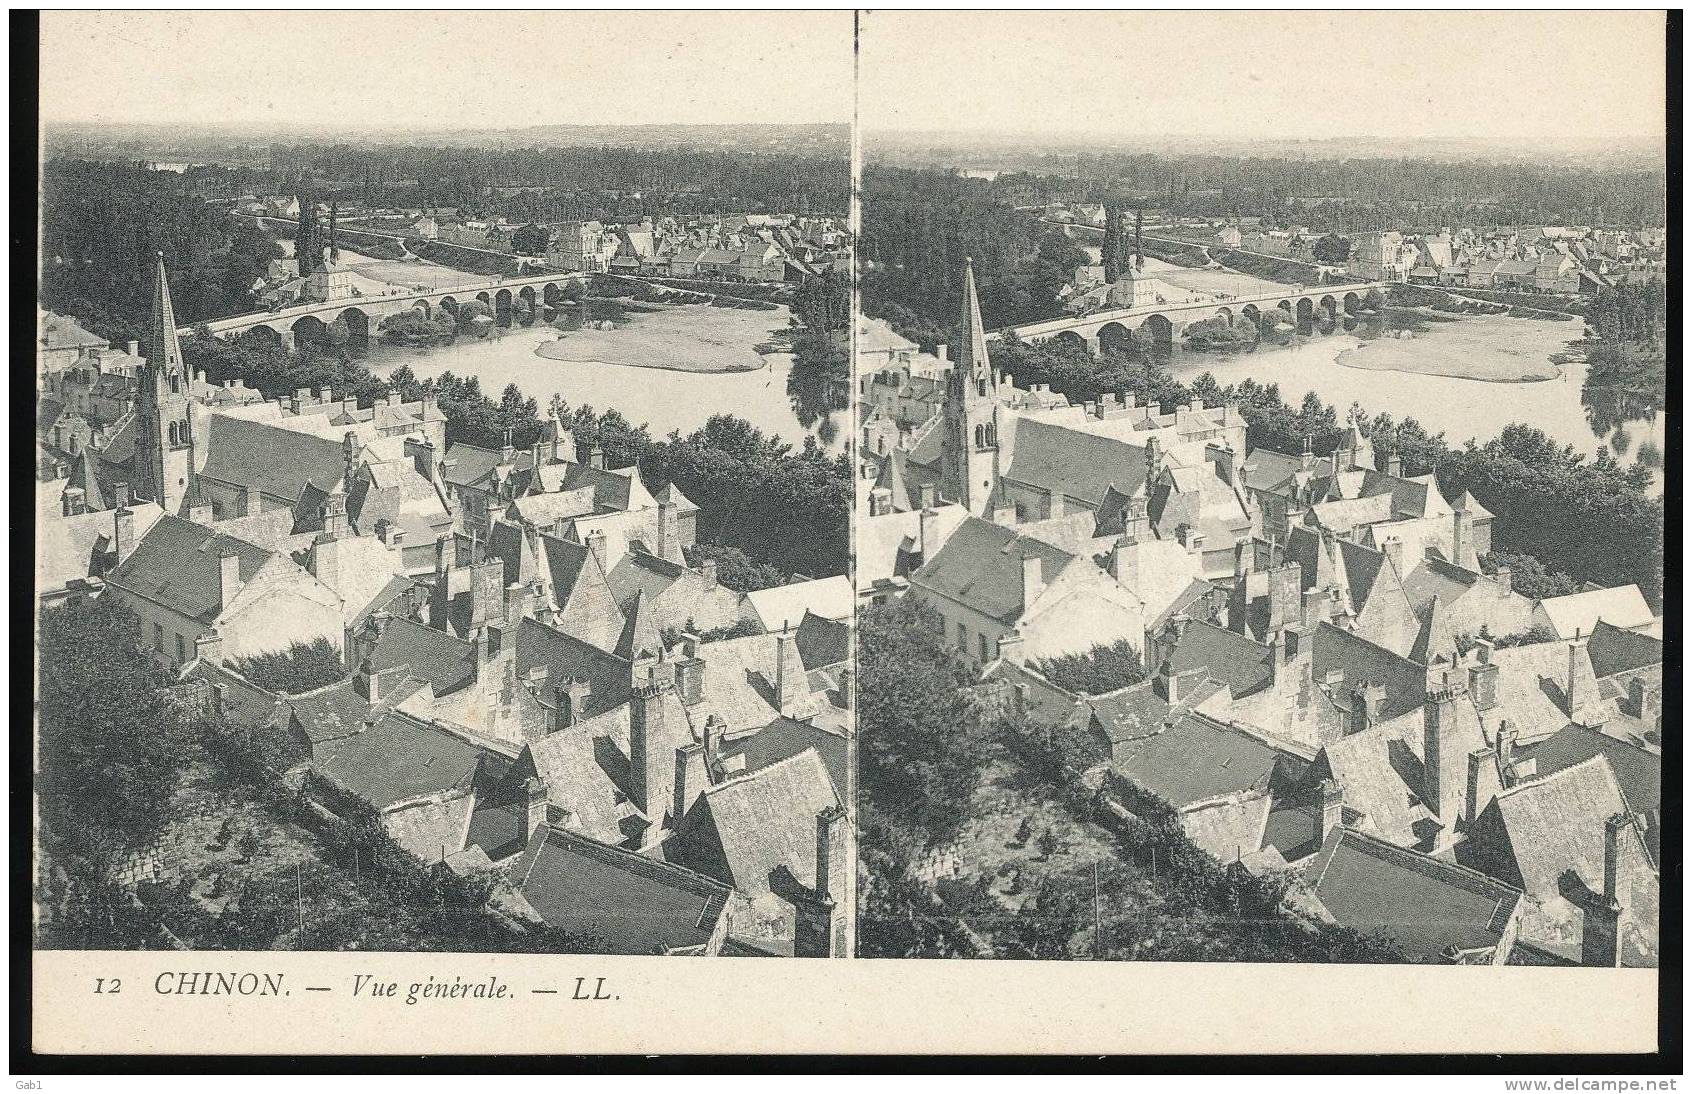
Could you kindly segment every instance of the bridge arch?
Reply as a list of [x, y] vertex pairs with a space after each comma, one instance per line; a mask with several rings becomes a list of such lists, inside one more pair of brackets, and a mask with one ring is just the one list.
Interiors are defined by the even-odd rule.
[[259, 323], [233, 334], [236, 340], [251, 339], [256, 342], [268, 343], [274, 345], [280, 344], [282, 340], [279, 332], [269, 324]]
[[1241, 312], [1242, 317], [1248, 319], [1255, 324], [1260, 322], [1261, 318], [1261, 310], [1254, 304], [1247, 304], [1242, 307]]
[[290, 324], [290, 330], [295, 339], [296, 343], [303, 342], [322, 344], [329, 340], [329, 333], [327, 325], [315, 315], [302, 315]]
[[510, 289], [503, 288], [494, 293], [493, 307], [496, 323], [503, 327], [509, 327], [513, 325], [514, 313], [513, 302], [514, 298]]
[[548, 282], [540, 286], [541, 299], [547, 307], [557, 308], [561, 304], [564, 294], [562, 288], [555, 282]]
[[1319, 302], [1319, 306], [1321, 310], [1325, 311], [1330, 319], [1335, 318], [1337, 311], [1337, 303], [1335, 299], [1332, 295], [1324, 295]]
[[1122, 323], [1114, 321], [1101, 326], [1097, 333], [1098, 344], [1101, 353], [1115, 350], [1126, 351], [1133, 346], [1133, 332]]
[[1064, 330], [1056, 333], [1050, 340], [1054, 345], [1060, 345], [1070, 349], [1079, 349], [1084, 356], [1089, 353], [1087, 339], [1074, 330]]
[[1217, 309], [1216, 316], [1222, 320], [1225, 325], [1231, 328], [1234, 322], [1234, 312], [1229, 308], [1225, 306]]
[[1153, 313], [1145, 318], [1139, 329], [1143, 336], [1155, 345], [1167, 347], [1174, 345], [1174, 325], [1167, 317], [1160, 313]]
[[412, 309], [421, 313], [423, 319], [431, 319], [433, 309], [426, 298], [420, 298], [412, 302]]
[[1298, 300], [1296, 306], [1296, 314], [1298, 321], [1302, 324], [1312, 321], [1315, 308], [1314, 304], [1307, 296]]
[[439, 309], [456, 318], [459, 307], [458, 303], [453, 296], [448, 295], [441, 298], [436, 304]]
[[1343, 298], [1343, 307], [1345, 312], [1349, 315], [1355, 316], [1359, 313], [1362, 307], [1362, 298], [1355, 292], [1346, 292]]
[[349, 307], [340, 312], [335, 320], [344, 326], [347, 333], [349, 348], [359, 351], [368, 349], [370, 342], [371, 321], [367, 313], [357, 307]]

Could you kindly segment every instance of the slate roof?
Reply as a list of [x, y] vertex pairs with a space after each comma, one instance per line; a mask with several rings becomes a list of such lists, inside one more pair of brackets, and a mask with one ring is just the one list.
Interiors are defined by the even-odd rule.
[[221, 598], [221, 556], [227, 552], [238, 556], [240, 581], [248, 582], [274, 555], [260, 547], [166, 513], [154, 523], [124, 562], [107, 577], [108, 581], [186, 617], [209, 623], [225, 608]]
[[1306, 878], [1323, 905], [1341, 925], [1392, 942], [1412, 960], [1439, 961], [1449, 949], [1463, 951], [1496, 948], [1522, 897], [1520, 892], [1477, 871], [1403, 848], [1349, 828], [1336, 827], [1306, 870]]
[[[853, 523], [856, 572], [860, 586], [867, 587], [878, 581], [896, 576], [910, 576], [900, 572], [900, 547], [908, 538], [911, 551], [920, 549], [921, 512], [914, 511], [871, 517], [855, 517]], [[948, 503], [936, 505], [933, 530], [942, 544], [969, 515], [963, 506]], [[937, 554], [937, 548], [930, 544], [930, 551]]]
[[489, 862], [500, 860], [525, 850], [528, 840], [528, 804], [526, 791], [507, 792], [496, 800], [488, 800], [478, 797], [466, 834], [466, 846], [481, 850]]
[[[701, 643], [697, 654], [705, 663], [701, 702], [694, 705], [706, 715], [717, 714], [731, 731], [766, 725], [782, 713], [777, 704], [776, 685], [779, 638], [771, 635], [753, 635]], [[825, 716], [834, 705], [828, 695], [812, 691], [804, 693], [789, 715], [802, 717]], [[792, 652], [794, 670], [804, 674], [805, 669], [796, 647]]]
[[1392, 651], [1328, 623], [1322, 623], [1313, 639], [1312, 654], [1313, 678], [1320, 683], [1330, 671], [1337, 670], [1344, 674], [1342, 685], [1335, 695], [1342, 705], [1348, 705], [1350, 691], [1360, 683], [1381, 684], [1385, 690], [1383, 706], [1378, 719], [1385, 721], [1420, 708], [1426, 691], [1427, 673], [1425, 668]]
[[548, 671], [548, 685], [562, 688], [567, 680], [586, 680], [590, 689], [585, 717], [591, 718], [629, 702], [631, 663], [625, 659], [533, 619], [525, 618], [518, 626], [516, 644], [516, 672], [522, 678], [534, 667], [545, 666]]
[[850, 659], [852, 652], [852, 636], [850, 622], [830, 619], [806, 612], [795, 633], [795, 640], [801, 660], [807, 671], [840, 664]]
[[771, 874], [785, 865], [803, 886], [816, 886], [817, 814], [840, 801], [823, 760], [814, 749], [808, 749], [754, 772], [707, 788], [695, 808], [707, 807], [696, 816], [690, 810], [688, 825], [708, 825], [710, 832], [690, 831], [682, 843], [698, 869], [733, 885], [736, 890], [756, 898], [769, 892]]
[[745, 599], [766, 632], [777, 632], [797, 626], [807, 614], [815, 614], [829, 619], [842, 620], [852, 615], [855, 599], [851, 580], [844, 576], [835, 576], [747, 592]]
[[1091, 508], [1097, 508], [1112, 485], [1120, 492], [1131, 493], [1146, 481], [1146, 463], [1144, 449], [1110, 438], [1027, 417], [1016, 424], [1015, 446], [1009, 467], [1002, 472], [1005, 478], [1040, 489], [1051, 490], [1077, 500]]
[[1171, 725], [1159, 727], [1154, 733], [1112, 742], [1113, 767], [1125, 778], [1179, 810], [1211, 800], [1248, 791], [1265, 790], [1282, 754], [1260, 739], [1187, 710], [1177, 715]]
[[1183, 675], [1201, 669], [1210, 678], [1229, 686], [1235, 699], [1250, 695], [1270, 685], [1274, 678], [1274, 650], [1226, 628], [1200, 620], [1192, 620], [1187, 624], [1169, 658], [1170, 671]]
[[[37, 594], [64, 587], [71, 581], [95, 575], [109, 560], [116, 518], [112, 511], [86, 513], [69, 517], [63, 516], [55, 490], [50, 498], [41, 502], [38, 508], [35, 532], [35, 589]], [[142, 538], [165, 513], [155, 502], [131, 503], [135, 536]]]
[[1609, 818], [1623, 811], [1626, 803], [1606, 757], [1597, 756], [1542, 778], [1537, 778], [1500, 793], [1493, 803], [1504, 823], [1524, 891], [1542, 899], [1560, 894], [1560, 877], [1572, 868], [1590, 889], [1603, 891], [1605, 826]]
[[451, 694], [474, 682], [477, 674], [477, 652], [474, 644], [407, 618], [394, 618], [387, 623], [364, 664], [373, 671], [404, 667], [411, 676], [431, 684], [437, 696]]
[[314, 770], [327, 780], [382, 810], [409, 800], [469, 786], [480, 764], [484, 750], [447, 730], [392, 711], [378, 722], [361, 732], [326, 744], [314, 761]]
[[808, 749], [814, 749], [822, 760], [838, 796], [844, 799], [848, 786], [848, 751], [846, 737], [833, 729], [782, 716], [750, 734], [722, 741], [717, 754], [725, 769], [732, 774], [751, 774], [800, 754]]
[[1243, 484], [1249, 489], [1260, 491], [1273, 490], [1283, 484], [1302, 468], [1302, 457], [1258, 447], [1247, 454], [1244, 466]]
[[1566, 642], [1553, 641], [1497, 649], [1491, 657], [1499, 671], [1496, 682], [1496, 701], [1505, 717], [1514, 725], [1522, 739], [1526, 740], [1554, 733], [1570, 723], [1566, 692], [1570, 662], [1570, 646]]
[[223, 414], [213, 414], [208, 418], [205, 462], [198, 475], [240, 487], [255, 486], [264, 494], [294, 503], [308, 484], [328, 492], [344, 479], [345, 460], [341, 442]]
[[720, 883], [685, 868], [619, 849], [549, 825], [538, 828], [510, 878], [529, 905], [551, 926], [591, 938], [587, 945], [595, 952], [630, 955], [649, 955], [708, 943], [731, 893]]
[[604, 843], [622, 844], [638, 841], [649, 824], [644, 816], [629, 799], [627, 792], [630, 774], [627, 752], [629, 729], [629, 709], [626, 704], [530, 741], [527, 746], [535, 771], [547, 786], [549, 800], [569, 812], [567, 826]]
[[287, 708], [313, 746], [353, 735], [384, 718], [392, 707], [417, 691], [424, 683], [399, 671], [393, 671], [384, 675], [378, 704], [373, 705], [360, 693], [353, 680], [345, 680], [286, 699]]
[[947, 541], [944, 547], [913, 576], [913, 582], [959, 601], [1001, 622], [1013, 623], [1022, 616], [1023, 608], [1023, 556], [1039, 557], [1043, 581], [1048, 587], [1076, 557], [1042, 541], [1018, 535], [1016, 531], [971, 516], [965, 520]]
[[1622, 673], [1661, 664], [1663, 659], [1663, 641], [1659, 638], [1631, 631], [1600, 621], [1591, 632], [1587, 648], [1595, 676], [1600, 680]]
[[1655, 812], [1661, 808], [1662, 758], [1628, 742], [1579, 725], [1569, 725], [1548, 738], [1520, 750], [1520, 755], [1535, 761], [1536, 778], [1542, 778], [1586, 762], [1596, 756], [1604, 757], [1631, 810], [1637, 812]]

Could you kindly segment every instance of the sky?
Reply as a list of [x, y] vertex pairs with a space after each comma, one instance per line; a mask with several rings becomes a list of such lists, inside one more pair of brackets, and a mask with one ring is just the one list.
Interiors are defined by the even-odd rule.
[[47, 12], [42, 15], [41, 111], [44, 121], [180, 125], [335, 124], [358, 128], [498, 128], [553, 124], [716, 124], [849, 122], [852, 96], [852, 20], [849, 12], [317, 12]]
[[1314, 139], [1356, 136], [1582, 143], [1615, 138], [1662, 139], [1665, 24], [1661, 13], [1557, 12], [938, 12], [871, 11], [863, 16], [860, 120], [867, 140], [878, 130], [948, 130], [1089, 133], [1095, 136]]

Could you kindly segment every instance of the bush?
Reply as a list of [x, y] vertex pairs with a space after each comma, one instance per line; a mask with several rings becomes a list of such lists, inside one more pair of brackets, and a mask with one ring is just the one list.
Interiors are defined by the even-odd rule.
[[323, 636], [310, 643], [294, 643], [287, 650], [238, 659], [230, 667], [258, 687], [271, 692], [294, 695], [324, 687], [343, 679], [345, 675], [341, 653]]

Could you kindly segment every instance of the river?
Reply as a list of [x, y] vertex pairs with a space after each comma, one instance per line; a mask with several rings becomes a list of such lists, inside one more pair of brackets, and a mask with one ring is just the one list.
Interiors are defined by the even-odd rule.
[[[559, 338], [553, 327], [495, 329], [485, 338], [461, 336], [449, 345], [421, 348], [375, 345], [360, 360], [381, 376], [406, 363], [421, 380], [447, 372], [480, 378], [482, 391], [494, 400], [509, 382], [545, 407], [556, 391], [572, 406], [590, 405], [598, 410], [617, 409], [633, 423], [645, 423], [655, 439], [677, 430], [685, 434], [699, 428], [714, 414], [733, 414], [799, 449], [806, 434], [814, 434], [829, 452], [840, 452], [849, 431], [842, 412], [818, 417], [798, 396], [789, 394], [792, 355], [784, 353], [764, 354], [762, 366], [740, 371], [702, 372], [584, 360], [555, 360], [537, 355], [536, 347]], [[665, 345], [654, 345], [653, 363], [662, 364], [664, 351], [673, 352], [678, 323], [684, 322], [697, 341], [697, 354], [729, 351], [725, 332], [744, 337], [747, 315], [770, 316], [768, 330], [784, 329], [789, 311], [751, 313], [699, 306], [681, 306], [642, 328], [644, 316], [636, 313], [628, 327], [612, 331], [572, 332], [600, 342], [626, 337], [632, 343], [647, 337], [663, 338]], [[756, 358], [751, 341], [731, 347], [736, 356]]]
[[1230, 354], [1177, 350], [1167, 363], [1176, 378], [1188, 381], [1207, 371], [1225, 386], [1249, 378], [1263, 384], [1278, 383], [1284, 401], [1295, 407], [1311, 391], [1342, 414], [1356, 401], [1371, 415], [1384, 412], [1398, 419], [1414, 418], [1432, 433], [1443, 432], [1453, 445], [1472, 439], [1485, 443], [1513, 423], [1526, 423], [1590, 456], [1608, 450], [1624, 465], [1642, 460], [1653, 469], [1653, 493], [1661, 493], [1669, 411], [1601, 387], [1585, 389], [1586, 365], [1578, 360], [1557, 366], [1561, 376], [1544, 381], [1508, 383], [1396, 370], [1412, 357], [1445, 358], [1448, 366], [1505, 372], [1528, 359], [1540, 364], [1583, 334], [1582, 323], [1475, 315], [1449, 323], [1433, 323], [1409, 340], [1379, 337], [1379, 320], [1350, 332], [1293, 336], [1287, 345], [1261, 345], [1254, 351]]

